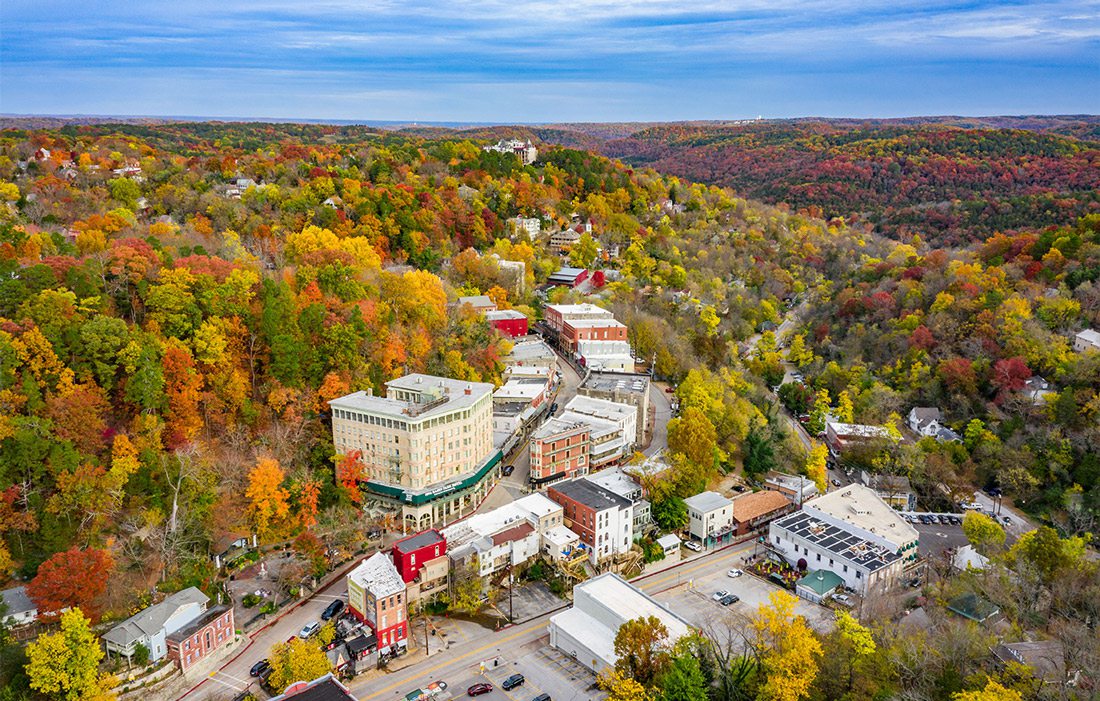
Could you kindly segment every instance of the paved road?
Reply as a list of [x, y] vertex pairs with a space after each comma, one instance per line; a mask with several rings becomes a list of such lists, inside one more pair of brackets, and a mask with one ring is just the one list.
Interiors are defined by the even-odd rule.
[[671, 417], [671, 409], [670, 394], [665, 391], [667, 384], [651, 382], [649, 392], [650, 404], [655, 408], [655, 416], [653, 434], [650, 444], [644, 451], [645, 456], [651, 456], [667, 448], [667, 435], [668, 422]]

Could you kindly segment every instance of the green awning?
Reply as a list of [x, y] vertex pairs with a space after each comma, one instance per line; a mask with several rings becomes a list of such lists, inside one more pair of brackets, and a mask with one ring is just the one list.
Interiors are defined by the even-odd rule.
[[492, 469], [496, 468], [503, 459], [502, 451], [496, 450], [476, 472], [457, 482], [446, 484], [431, 490], [415, 492], [410, 492], [400, 488], [369, 481], [365, 483], [366, 488], [373, 492], [407, 504], [419, 505], [440, 499], [467, 488], [481, 481]]

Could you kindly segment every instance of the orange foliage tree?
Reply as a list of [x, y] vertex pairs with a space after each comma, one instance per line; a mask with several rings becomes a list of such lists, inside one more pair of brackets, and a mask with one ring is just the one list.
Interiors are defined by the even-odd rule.
[[246, 493], [249, 503], [249, 514], [259, 534], [263, 536], [286, 519], [290, 510], [288, 490], [282, 486], [285, 474], [277, 460], [268, 458], [259, 460], [248, 474], [249, 483]]
[[79, 608], [94, 621], [99, 619], [102, 609], [102, 598], [106, 590], [108, 579], [114, 564], [111, 554], [105, 550], [90, 548], [83, 550], [74, 546], [69, 550], [55, 554], [40, 566], [36, 576], [27, 586], [27, 593], [37, 606], [40, 612], [55, 614], [67, 608]]

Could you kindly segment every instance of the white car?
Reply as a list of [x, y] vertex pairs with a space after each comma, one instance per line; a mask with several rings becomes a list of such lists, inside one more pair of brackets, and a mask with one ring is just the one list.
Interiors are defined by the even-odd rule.
[[321, 625], [319, 622], [315, 621], [308, 624], [302, 628], [298, 636], [300, 638], [307, 639], [318, 633], [320, 631]]
[[692, 541], [688, 541], [684, 543], [684, 547], [692, 551], [697, 552], [702, 552], [702, 547], [699, 543]]
[[844, 594], [840, 594], [838, 595], [834, 595], [834, 600], [841, 604], [845, 606], [851, 606], [851, 599], [848, 595]]
[[712, 599], [715, 601], [719, 601], [723, 598], [727, 596], [729, 592], [725, 590], [719, 590], [713, 594]]
[[735, 578], [740, 577], [743, 573], [742, 569], [734, 568], [727, 571], [727, 576], [731, 578]]

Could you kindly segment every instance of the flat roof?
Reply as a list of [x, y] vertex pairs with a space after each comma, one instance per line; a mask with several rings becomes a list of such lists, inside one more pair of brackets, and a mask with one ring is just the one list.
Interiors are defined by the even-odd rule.
[[685, 498], [684, 503], [689, 507], [697, 510], [706, 513], [732, 505], [732, 501], [726, 497], [714, 491], [705, 491], [698, 494]]
[[[388, 397], [383, 397], [360, 391], [329, 401], [329, 407], [384, 415], [406, 421], [416, 421], [471, 407], [483, 397], [493, 391], [494, 387], [491, 383], [473, 382], [415, 373], [386, 382]], [[421, 403], [398, 400], [389, 396], [398, 390], [420, 393], [427, 399]], [[419, 406], [430, 406], [427, 410], [416, 411]], [[439, 404], [431, 407], [431, 402], [437, 400]]]
[[518, 342], [514, 344], [510, 353], [507, 357], [520, 360], [534, 358], [555, 358], [556, 355], [549, 345], [540, 339], [533, 339]]
[[551, 617], [550, 622], [607, 662], [612, 664], [617, 658], [614, 649], [614, 639], [620, 626], [627, 621], [652, 616], [658, 619], [668, 630], [670, 643], [691, 633], [691, 624], [614, 573], [607, 573], [593, 578], [574, 587], [574, 604], [570, 609]]
[[534, 440], [541, 440], [562, 433], [576, 431], [589, 428], [587, 422], [567, 420], [561, 417], [552, 417], [544, 422], [532, 432], [531, 437]]
[[612, 312], [591, 303], [582, 303], [580, 304], [560, 304], [546, 305], [546, 309], [550, 309], [562, 316], [563, 320], [568, 321], [570, 316], [575, 315], [604, 314], [608, 318], [614, 318]]
[[902, 559], [900, 555], [880, 545], [871, 542], [853, 532], [831, 523], [815, 519], [811, 513], [800, 511], [772, 523], [794, 535], [816, 545], [836, 557], [863, 567], [870, 572], [874, 572]]
[[569, 410], [566, 410], [561, 416], [556, 418], [567, 423], [582, 424], [586, 426], [589, 430], [591, 438], [597, 438], [605, 435], [609, 433], [617, 433], [620, 429], [616, 422], [602, 418]]
[[586, 476], [585, 479], [613, 492], [625, 498], [628, 493], [634, 492], [642, 489], [641, 485], [630, 476], [619, 468], [611, 468]]
[[901, 545], [919, 539], [919, 532], [871, 489], [859, 484], [852, 484], [818, 497], [804, 506], [807, 511], [816, 511], [847, 522], [862, 529]]
[[485, 318], [490, 321], [509, 319], [527, 319], [527, 316], [521, 312], [514, 310], [491, 310], [486, 312], [485, 313]]
[[542, 518], [551, 514], [562, 510], [561, 506], [541, 493], [537, 492], [532, 493], [513, 502], [514, 505], [529, 512], [537, 518]]
[[829, 422], [825, 425], [841, 438], [893, 438], [885, 427], [879, 426], [834, 422]]
[[587, 318], [583, 319], [565, 320], [566, 324], [575, 329], [580, 328], [625, 328], [625, 325], [613, 318]]
[[600, 398], [577, 395], [566, 404], [565, 410], [581, 414], [589, 415], [606, 420], [617, 422], [623, 419], [636, 416], [638, 410], [635, 406]]
[[650, 377], [644, 374], [594, 370], [590, 373], [581, 386], [588, 389], [611, 392], [611, 391], [628, 392], [634, 394], [647, 394], [650, 384]]
[[347, 577], [369, 591], [377, 597], [389, 596], [405, 590], [405, 583], [390, 558], [384, 552], [377, 552], [349, 573]]
[[581, 478], [562, 482], [553, 485], [549, 489], [560, 493], [565, 497], [599, 511], [610, 508], [625, 508], [631, 505], [630, 501], [605, 488]]

